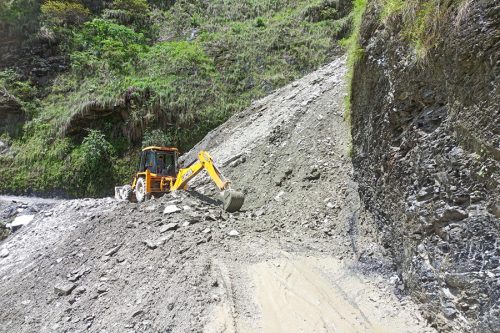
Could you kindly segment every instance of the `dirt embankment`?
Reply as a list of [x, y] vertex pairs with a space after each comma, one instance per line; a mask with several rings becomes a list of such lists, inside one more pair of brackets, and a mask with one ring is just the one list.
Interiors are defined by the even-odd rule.
[[257, 102], [210, 134], [187, 156], [186, 161], [201, 148], [207, 148], [236, 187], [246, 193], [246, 202], [241, 213], [229, 214], [221, 210], [215, 188], [205, 176], [192, 183], [191, 191], [172, 194], [140, 204], [116, 201], [109, 199], [64, 201], [44, 212], [37, 213], [33, 221], [0, 244], [9, 254], [0, 260], [0, 332], [277, 332], [312, 331], [321, 332], [432, 332], [420, 315], [415, 305], [404, 296], [405, 291], [386, 256], [385, 250], [377, 245], [371, 217], [361, 207], [348, 151], [349, 141], [348, 126], [343, 119], [343, 110], [345, 63], [340, 59]]

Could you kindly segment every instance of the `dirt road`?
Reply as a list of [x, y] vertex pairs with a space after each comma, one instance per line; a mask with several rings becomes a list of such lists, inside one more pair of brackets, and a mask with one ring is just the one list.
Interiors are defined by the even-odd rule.
[[[184, 158], [188, 161], [202, 148], [209, 150], [235, 186], [247, 193], [243, 212], [229, 214], [221, 210], [216, 189], [205, 176], [194, 181], [190, 192], [180, 192], [139, 204], [103, 199], [62, 201], [36, 214], [33, 222], [0, 244], [9, 254], [0, 260], [0, 332], [342, 332], [432, 332], [406, 294], [383, 249], [378, 246], [369, 215], [361, 207], [349, 157], [349, 128], [343, 119], [345, 60], [339, 59], [258, 102], [211, 133]], [[179, 207], [177, 212], [165, 213], [165, 207]]]

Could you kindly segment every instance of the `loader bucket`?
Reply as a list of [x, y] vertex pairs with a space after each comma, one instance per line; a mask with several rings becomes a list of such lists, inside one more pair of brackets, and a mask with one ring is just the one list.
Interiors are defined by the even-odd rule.
[[122, 196], [122, 192], [123, 186], [116, 186], [115, 189], [115, 199], [119, 200], [123, 200]]
[[244, 202], [244, 195], [242, 192], [231, 190], [224, 190], [222, 197], [223, 195], [224, 210], [228, 212], [235, 212], [239, 210], [242, 206]]

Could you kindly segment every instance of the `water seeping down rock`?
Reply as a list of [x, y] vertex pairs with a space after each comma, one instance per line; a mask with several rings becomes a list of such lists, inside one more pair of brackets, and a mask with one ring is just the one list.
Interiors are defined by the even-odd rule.
[[381, 7], [375, 1], [369, 2], [361, 30], [361, 44], [364, 54], [354, 68], [351, 114], [355, 176], [360, 185], [360, 193], [367, 208], [375, 213], [383, 244], [393, 255], [405, 288], [420, 304], [425, 315], [441, 331], [500, 332], [500, 277], [498, 240], [500, 236], [499, 168], [500, 150], [500, 97], [499, 88], [500, 60], [500, 3], [494, 0], [447, 3], [440, 7], [440, 17], [434, 27], [432, 43], [425, 54], [415, 52], [415, 47], [405, 38], [403, 14], [381, 20]]

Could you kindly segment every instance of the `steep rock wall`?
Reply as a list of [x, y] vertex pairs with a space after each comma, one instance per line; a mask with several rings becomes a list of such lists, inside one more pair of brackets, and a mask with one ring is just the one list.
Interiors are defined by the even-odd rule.
[[382, 5], [377, 0], [369, 3], [361, 30], [361, 43], [364, 53], [354, 69], [352, 88], [351, 111], [354, 163], [361, 196], [368, 209], [375, 213], [383, 244], [392, 253], [407, 291], [419, 301], [427, 318], [443, 331], [500, 332], [500, 280], [498, 240], [500, 236], [499, 166], [500, 152], [500, 95], [499, 90], [500, 58], [500, 4], [496, 0], [447, 2], [449, 7], [441, 6], [442, 16], [437, 23], [435, 43], [424, 58], [419, 57], [404, 35], [403, 13], [385, 21], [381, 18]]

